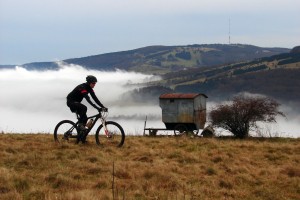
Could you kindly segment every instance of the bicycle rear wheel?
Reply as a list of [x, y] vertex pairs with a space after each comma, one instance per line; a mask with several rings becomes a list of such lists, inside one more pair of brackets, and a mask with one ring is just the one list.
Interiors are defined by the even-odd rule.
[[108, 121], [107, 120], [106, 125], [108, 132], [106, 135], [105, 130], [102, 124], [99, 126], [97, 130], [95, 135], [96, 143], [99, 145], [111, 146], [120, 147], [124, 144], [125, 138], [125, 134], [123, 128], [117, 123], [112, 121]]
[[57, 142], [68, 141], [70, 137], [71, 138], [77, 138], [78, 133], [76, 127], [75, 123], [69, 120], [64, 120], [60, 122], [56, 125], [54, 132], [54, 140]]

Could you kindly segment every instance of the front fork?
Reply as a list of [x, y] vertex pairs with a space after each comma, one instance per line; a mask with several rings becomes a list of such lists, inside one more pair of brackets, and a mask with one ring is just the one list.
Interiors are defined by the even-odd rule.
[[107, 128], [105, 119], [101, 118], [101, 122], [103, 126], [105, 134], [109, 139], [111, 136]]

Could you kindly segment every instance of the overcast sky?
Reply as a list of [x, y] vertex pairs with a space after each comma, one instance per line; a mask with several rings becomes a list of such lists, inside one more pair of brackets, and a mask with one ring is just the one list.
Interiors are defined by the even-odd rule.
[[250, 44], [263, 47], [284, 47], [291, 48], [300, 44], [300, 0], [294, 0], [178, 0], [43, 0], [0, 0], [0, 64], [22, 64], [31, 62], [54, 61], [65, 59], [133, 49], [153, 45], [179, 45], [220, 43], [229, 44], [229, 18], [230, 20], [230, 27], [231, 43]]

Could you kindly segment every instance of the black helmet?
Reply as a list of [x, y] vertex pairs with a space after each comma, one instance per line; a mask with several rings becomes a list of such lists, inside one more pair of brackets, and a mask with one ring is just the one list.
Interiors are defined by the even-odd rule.
[[97, 78], [96, 77], [92, 75], [88, 75], [86, 78], [86, 80], [88, 84], [92, 83], [97, 82]]

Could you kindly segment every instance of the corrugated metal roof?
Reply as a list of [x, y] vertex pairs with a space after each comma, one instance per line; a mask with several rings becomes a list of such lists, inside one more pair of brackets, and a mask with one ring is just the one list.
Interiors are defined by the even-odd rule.
[[160, 95], [160, 97], [158, 98], [163, 99], [193, 99], [198, 96], [201, 95], [202, 95], [207, 98], [208, 97], [204, 94], [196, 93], [168, 93]]

